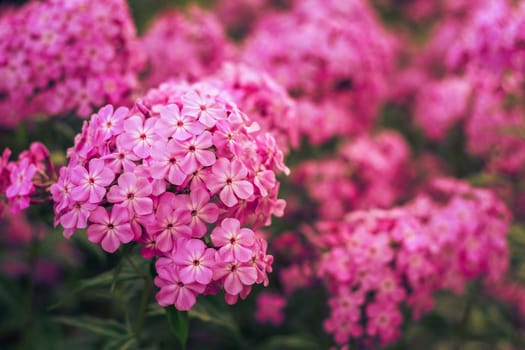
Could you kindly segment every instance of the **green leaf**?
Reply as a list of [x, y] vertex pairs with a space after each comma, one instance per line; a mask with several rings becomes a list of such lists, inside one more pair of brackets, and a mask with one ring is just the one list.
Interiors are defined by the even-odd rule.
[[231, 315], [227, 310], [221, 310], [205, 299], [200, 299], [189, 312], [189, 316], [193, 318], [199, 319], [200, 321], [213, 324], [226, 330], [240, 343], [242, 343], [242, 339], [240, 331], [238, 326]]
[[291, 335], [287, 336], [275, 336], [270, 339], [259, 346], [258, 349], [265, 350], [273, 350], [271, 349], [280, 350], [314, 350], [319, 349], [319, 344], [310, 339], [305, 335]]
[[184, 311], [180, 311], [171, 306], [165, 308], [167, 317], [172, 331], [181, 344], [182, 349], [186, 349], [186, 345], [189, 331], [189, 325], [188, 312]]
[[64, 297], [62, 297], [60, 301], [50, 306], [47, 311], [50, 311], [58, 308], [66, 303], [77, 294], [87, 289], [111, 286], [110, 291], [113, 291], [115, 283], [141, 279], [142, 277], [132, 270], [121, 269], [118, 266], [118, 271], [115, 269], [111, 270], [90, 278], [80, 280], [74, 289], [70, 291], [70, 293]]
[[127, 350], [134, 349], [138, 348], [135, 338], [134, 338], [130, 336], [126, 336], [128, 337], [123, 337], [115, 339], [105, 344], [105, 346], [101, 349], [104, 350]]
[[114, 321], [96, 318], [88, 316], [72, 317], [59, 316], [51, 319], [56, 322], [61, 323], [69, 326], [85, 330], [98, 335], [109, 337], [116, 337], [120, 338], [128, 334], [127, 329], [121, 324]]

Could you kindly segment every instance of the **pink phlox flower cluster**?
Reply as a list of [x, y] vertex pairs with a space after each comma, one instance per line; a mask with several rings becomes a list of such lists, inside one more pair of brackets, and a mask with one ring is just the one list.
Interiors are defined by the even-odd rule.
[[374, 136], [362, 135], [344, 144], [338, 149], [338, 156], [317, 161], [305, 161], [294, 172], [293, 179], [295, 183], [305, 186], [311, 198], [318, 203], [321, 217], [328, 219], [336, 219], [341, 217], [350, 210], [359, 208], [388, 207], [392, 205], [404, 195], [404, 186], [410, 177], [409, 167], [410, 153], [408, 146], [402, 137], [394, 131], [385, 131]]
[[466, 19], [461, 22], [446, 22], [450, 25], [456, 25], [458, 30], [454, 39], [448, 43], [446, 52], [445, 63], [448, 68], [454, 70], [464, 69], [471, 64], [477, 66], [500, 73], [509, 68], [515, 70], [522, 70], [524, 66], [523, 31], [525, 23], [523, 17], [524, 5], [515, 7], [508, 1], [487, 0], [480, 6], [473, 6]]
[[308, 142], [314, 145], [319, 145], [326, 142], [334, 137], [343, 137], [358, 133], [369, 127], [354, 120], [352, 114], [345, 105], [335, 101], [327, 99], [319, 103], [306, 99], [299, 99], [297, 102], [297, 115], [300, 116], [299, 121], [299, 130], [301, 135], [307, 138]]
[[414, 117], [416, 122], [423, 130], [428, 139], [436, 141], [443, 140], [450, 128], [466, 117], [468, 110], [469, 103], [472, 87], [467, 80], [459, 78], [450, 77], [439, 81], [433, 81], [426, 85], [424, 89], [421, 89], [416, 98], [414, 110]]
[[[452, 15], [444, 17], [436, 26], [424, 48], [409, 53], [413, 58], [409, 68], [400, 74], [401, 87], [392, 96], [393, 100], [409, 105], [414, 101], [412, 108], [416, 123], [420, 125], [429, 139], [437, 141], [444, 139], [451, 126], [459, 121], [463, 127], [468, 153], [483, 160], [487, 171], [514, 177], [522, 175], [524, 171], [525, 157], [524, 123], [521, 117], [523, 113], [523, 98], [524, 64], [523, 35], [525, 6], [504, 1], [485, 0], [466, 8], [461, 16]], [[419, 89], [423, 84], [427, 88]]]
[[[45, 190], [49, 183], [54, 180], [54, 168], [50, 160], [50, 154], [46, 147], [40, 142], [33, 142], [28, 149], [19, 154], [17, 161], [9, 161], [11, 152], [7, 147], [4, 151], [0, 160], [0, 194], [5, 196], [6, 201], [12, 213], [17, 213], [29, 207], [31, 200], [45, 200], [46, 195]], [[0, 206], [4, 205], [0, 203]]]
[[150, 28], [141, 39], [142, 50], [147, 53], [148, 67], [148, 73], [146, 81], [146, 86], [153, 87], [169, 79], [187, 79], [194, 81], [213, 73], [220, 68], [223, 62], [234, 55], [235, 50], [232, 44], [228, 42], [224, 28], [217, 17], [211, 12], [192, 6], [184, 13], [172, 11], [164, 12], [154, 20]]
[[522, 134], [525, 127], [522, 116], [523, 112], [523, 105], [508, 105], [509, 99], [519, 100], [525, 95], [515, 87], [523, 84], [523, 75], [507, 74], [507, 80], [517, 80], [511, 84], [505, 84], [505, 80], [501, 81], [492, 74], [483, 74], [483, 81], [476, 84], [476, 94], [473, 101], [472, 111], [466, 123], [465, 130], [468, 151], [474, 155], [483, 157], [488, 160], [488, 170], [511, 175], [517, 175], [525, 173], [525, 140]]
[[143, 57], [139, 49], [134, 26], [127, 5], [124, 0], [94, 1], [84, 0], [72, 1], [49, 0], [45, 1], [34, 1], [0, 15], [0, 84], [0, 126], [13, 127], [23, 118], [36, 114], [55, 115], [63, 115], [73, 111], [82, 116], [88, 116], [94, 108], [109, 102], [121, 104], [126, 102], [132, 90], [137, 84], [137, 74], [142, 65]]
[[67, 238], [77, 230], [87, 228], [88, 240], [101, 245], [106, 252], [114, 252], [122, 245], [133, 241], [142, 244], [142, 255], [146, 258], [159, 257], [156, 266], [158, 274], [155, 283], [160, 289], [157, 299], [162, 306], [173, 304], [181, 311], [192, 307], [198, 294], [217, 292], [222, 286], [228, 303], [235, 303], [238, 297], [246, 298], [255, 282], [267, 285], [273, 257], [266, 254], [267, 243], [255, 230], [270, 223], [271, 215], [282, 216], [285, 202], [277, 197], [279, 186], [275, 173], [289, 171], [282, 162], [283, 155], [272, 135], [262, 131], [224, 95], [212, 86], [203, 83], [194, 85], [169, 83], [147, 93], [133, 108], [105, 106], [85, 122], [81, 133], [76, 136], [74, 146], [68, 150], [69, 164], [61, 169], [58, 181], [50, 188], [55, 204], [56, 224], [61, 224]]
[[[311, 0], [296, 2], [291, 10], [285, 14], [271, 13], [261, 19], [243, 47], [242, 60], [265, 70], [280, 83], [285, 86], [293, 97], [310, 100], [316, 105], [327, 100], [336, 101], [345, 109], [345, 118], [352, 120], [355, 127], [369, 128], [388, 87], [387, 77], [393, 69], [397, 43], [395, 39], [382, 28], [368, 4], [363, 1], [340, 2]], [[310, 125], [310, 129], [315, 132], [317, 125]]]
[[315, 281], [315, 272], [311, 262], [315, 256], [315, 250], [300, 239], [300, 235], [295, 232], [284, 232], [273, 239], [271, 243], [273, 253], [280, 265], [278, 272], [278, 277], [285, 296], [289, 297], [297, 290], [305, 288], [313, 285]]
[[416, 318], [433, 308], [433, 293], [445, 289], [458, 293], [462, 292], [467, 282], [479, 278], [492, 282], [497, 281], [506, 270], [508, 254], [506, 236], [509, 226], [510, 215], [504, 204], [489, 190], [471, 188], [467, 183], [442, 177], [432, 183], [427, 193], [422, 194], [405, 206], [384, 210], [375, 209], [350, 212], [342, 221], [321, 221], [316, 226], [321, 233], [314, 243], [324, 248], [319, 258], [317, 272], [319, 277], [324, 280], [331, 295], [329, 300], [330, 314], [324, 325], [326, 331], [332, 334], [336, 342], [342, 344], [352, 338], [367, 339], [385, 344], [398, 339], [403, 318], [399, 308], [404, 304], [412, 310], [412, 317]]
[[242, 111], [249, 115], [251, 119], [259, 124], [263, 130], [270, 132], [275, 137], [280, 148], [286, 152], [291, 148], [297, 148], [299, 145], [299, 120], [294, 100], [291, 99], [286, 90], [267, 74], [253, 69], [243, 64], [239, 64], [225, 63], [217, 73], [209, 78], [223, 90], [228, 91], [232, 99]]

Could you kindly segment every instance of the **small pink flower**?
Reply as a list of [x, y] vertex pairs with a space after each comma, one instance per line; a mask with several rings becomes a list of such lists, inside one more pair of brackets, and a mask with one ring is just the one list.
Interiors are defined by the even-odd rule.
[[120, 173], [121, 170], [128, 172], [133, 172], [137, 165], [134, 163], [140, 159], [131, 151], [127, 150], [120, 146], [119, 142], [117, 141], [116, 148], [113, 153], [107, 154], [100, 159], [104, 159], [106, 165], [116, 174]]
[[218, 149], [219, 154], [225, 151], [229, 151], [236, 155], [236, 156], [240, 156], [242, 152], [242, 148], [237, 140], [238, 136], [238, 131], [232, 130], [230, 123], [226, 121], [219, 121], [216, 125], [216, 130], [213, 135], [213, 140], [214, 144]]
[[192, 91], [182, 96], [183, 107], [181, 114], [191, 116], [197, 118], [204, 125], [209, 128], [213, 127], [217, 121], [226, 118], [226, 112], [222, 104], [217, 103], [214, 98], [202, 95]]
[[119, 136], [120, 143], [125, 149], [132, 150], [135, 155], [142, 158], [150, 157], [151, 147], [155, 142], [159, 141], [159, 137], [156, 133], [155, 128], [156, 118], [151, 118], [144, 121], [140, 116], [136, 115], [127, 119], [124, 123], [124, 128], [125, 132]]
[[172, 249], [177, 238], [181, 237], [190, 238], [192, 233], [189, 224], [191, 220], [191, 214], [174, 206], [174, 197], [176, 196], [171, 193], [166, 193], [161, 196], [155, 216], [156, 220], [153, 224], [147, 227], [147, 231], [152, 235], [155, 235], [156, 245], [157, 249], [163, 252], [168, 252]]
[[60, 216], [59, 220], [60, 224], [64, 227], [64, 236], [69, 239], [74, 232], [78, 228], [82, 229], [87, 227], [87, 222], [88, 218], [92, 211], [96, 208], [96, 204], [89, 203], [83, 202], [76, 202], [72, 204], [71, 209]]
[[160, 108], [160, 118], [157, 123], [157, 133], [161, 136], [167, 138], [173, 137], [176, 140], [181, 141], [186, 140], [192, 136], [201, 134], [205, 130], [205, 126], [198, 121], [197, 121], [196, 117], [185, 115], [181, 115], [179, 106], [175, 104], [170, 104]]
[[103, 198], [106, 192], [105, 187], [109, 185], [113, 180], [115, 175], [111, 169], [105, 167], [103, 159], [92, 159], [89, 163], [89, 171], [82, 166], [77, 166], [72, 169], [70, 175], [71, 182], [75, 185], [71, 191], [71, 198], [76, 201], [82, 202], [87, 201], [90, 203], [99, 203]]
[[71, 203], [71, 193], [72, 185], [68, 174], [68, 170], [65, 166], [60, 169], [60, 174], [59, 178], [55, 184], [50, 187], [50, 191], [52, 195], [53, 200], [55, 203], [55, 211], [58, 213], [69, 206]]
[[221, 226], [214, 229], [211, 234], [211, 238], [213, 243], [216, 247], [220, 247], [219, 252], [221, 253], [221, 257], [229, 261], [237, 260], [241, 262], [248, 262], [252, 257], [253, 252], [252, 248], [255, 242], [255, 235], [253, 231], [247, 228], [240, 228], [240, 223], [238, 219], [227, 218], [222, 221]]
[[124, 118], [128, 115], [129, 109], [125, 107], [119, 107], [115, 112], [112, 105], [106, 105], [99, 110], [97, 114], [98, 116], [99, 129], [103, 136], [103, 140], [105, 141], [109, 139], [113, 136], [122, 133], [123, 129]]
[[166, 266], [157, 266], [157, 273], [158, 275], [154, 280], [155, 285], [161, 289], [156, 295], [157, 302], [164, 307], [174, 305], [179, 311], [186, 311], [192, 308], [196, 301], [196, 296], [204, 292], [206, 286], [198, 283], [190, 283], [186, 284], [181, 281], [177, 270]]
[[151, 174], [153, 178], [158, 180], [167, 179], [172, 184], [177, 185], [181, 185], [186, 178], [186, 172], [181, 163], [182, 155], [183, 155], [178, 144], [174, 141], [164, 142], [161, 141], [156, 144], [153, 147], [150, 164]]
[[128, 243], [133, 240], [134, 236], [129, 220], [129, 214], [126, 208], [114, 206], [110, 216], [104, 207], [97, 207], [91, 214], [89, 218], [91, 223], [87, 230], [88, 240], [94, 243], [99, 243], [106, 252], [113, 253], [119, 248], [121, 243]]
[[232, 262], [221, 258], [220, 253], [216, 253], [216, 259], [217, 265], [213, 272], [213, 280], [225, 279], [223, 281], [224, 288], [227, 293], [233, 295], [239, 294], [245, 286], [250, 286], [256, 282], [257, 274], [255, 267], [245, 263], [244, 264], [237, 261]]
[[179, 274], [180, 278], [183, 283], [188, 283], [197, 282], [206, 285], [210, 283], [212, 279], [213, 273], [212, 269], [215, 264], [214, 256], [216, 251], [211, 248], [207, 248], [203, 241], [196, 239], [185, 240], [180, 238], [181, 242], [177, 245], [180, 247], [174, 258], [175, 263], [180, 267]]
[[219, 209], [216, 204], [210, 202], [210, 195], [206, 189], [196, 188], [190, 192], [190, 195], [178, 195], [175, 200], [177, 208], [181, 208], [187, 211], [191, 216], [191, 221], [189, 225], [192, 230], [192, 236], [198, 238], [203, 237], [207, 230], [206, 223], [212, 223], [216, 222], [219, 214]]
[[33, 178], [36, 173], [37, 169], [35, 165], [31, 164], [26, 157], [19, 162], [15, 163], [10, 172], [10, 184], [7, 188], [5, 193], [8, 200], [12, 200], [16, 197], [28, 197], [34, 191]]
[[180, 166], [187, 174], [191, 174], [198, 168], [199, 164], [205, 167], [213, 165], [217, 159], [214, 153], [208, 149], [213, 145], [211, 132], [205, 131], [198, 136], [194, 136], [187, 140], [180, 143], [182, 151], [184, 155], [180, 162]]
[[213, 166], [211, 174], [207, 176], [205, 181], [208, 188], [212, 193], [220, 192], [219, 196], [223, 203], [230, 207], [231, 207], [238, 203], [237, 197], [241, 199], [248, 199], [254, 192], [253, 186], [249, 181], [245, 180], [248, 173], [244, 165], [237, 159], [230, 161], [224, 158], [219, 158]]
[[152, 187], [148, 180], [143, 178], [138, 178], [134, 173], [123, 173], [118, 180], [118, 184], [111, 187], [107, 196], [109, 202], [114, 203], [120, 206], [127, 207], [129, 211], [138, 215], [147, 215], [153, 213], [153, 202], [151, 198], [149, 198], [152, 192]]

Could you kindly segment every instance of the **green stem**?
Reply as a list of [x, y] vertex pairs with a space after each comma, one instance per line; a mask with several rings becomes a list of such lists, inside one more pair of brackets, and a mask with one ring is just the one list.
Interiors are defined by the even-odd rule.
[[147, 308], [149, 300], [150, 283], [150, 279], [146, 277], [144, 280], [144, 284], [140, 303], [138, 317], [135, 329], [135, 333], [137, 338], [137, 342], [139, 342], [146, 316], [147, 312]]
[[135, 335], [138, 343], [140, 344], [140, 338], [147, 313], [147, 308], [149, 300], [149, 294], [150, 290], [151, 280], [150, 276], [142, 271], [135, 263], [130, 257], [129, 255], [125, 255], [125, 258], [136, 272], [141, 276], [144, 280], [139, 309], [135, 326]]
[[29, 265], [29, 271], [27, 285], [26, 304], [26, 310], [24, 319], [23, 324], [24, 334], [21, 346], [22, 349], [29, 349], [30, 347], [29, 339], [31, 339], [31, 335], [30, 335], [33, 317], [33, 311], [34, 289], [35, 285], [34, 281], [35, 277], [36, 264], [38, 259], [40, 244], [39, 240], [32, 231], [32, 238], [31, 243], [29, 249], [29, 257], [28, 261]]

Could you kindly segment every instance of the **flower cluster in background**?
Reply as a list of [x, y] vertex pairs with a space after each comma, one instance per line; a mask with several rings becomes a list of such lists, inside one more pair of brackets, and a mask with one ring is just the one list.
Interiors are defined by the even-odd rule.
[[338, 343], [347, 343], [350, 337], [363, 339], [365, 343], [376, 340], [383, 344], [396, 340], [400, 335], [403, 318], [400, 306], [402, 302], [408, 305], [412, 316], [417, 319], [434, 307], [432, 294], [439, 290], [447, 289], [459, 294], [463, 292], [467, 282], [481, 277], [493, 282], [501, 278], [507, 267], [508, 259], [506, 236], [509, 226], [510, 214], [504, 204], [490, 191], [475, 189], [464, 183], [448, 179], [435, 179], [427, 193], [418, 196], [404, 207], [381, 210], [355, 211], [350, 213], [341, 221], [322, 221], [316, 224], [320, 233], [312, 242], [326, 251], [319, 258], [317, 270], [318, 277], [326, 280], [330, 293], [329, 303], [331, 312], [325, 323], [325, 329], [332, 334]]
[[[15, 305], [23, 293], [24, 312], [10, 305], [0, 317], [0, 343], [39, 347], [39, 333], [74, 347], [141, 348], [161, 349], [189, 343], [196, 348], [335, 349], [450, 347], [497, 350], [524, 347], [525, 297], [525, 151], [524, 56], [525, 1], [500, 0], [453, 1], [391, 0], [239, 0], [191, 1], [168, 8], [164, 1], [30, 0], [0, 7], [0, 146], [5, 147], [0, 159], [0, 272], [0, 302]], [[97, 334], [88, 342], [70, 327]]]
[[231, 58], [235, 51], [234, 46], [227, 39], [224, 30], [217, 17], [212, 13], [194, 6], [184, 14], [175, 11], [163, 13], [154, 20], [147, 32], [141, 39], [141, 46], [147, 55], [148, 66], [147, 71], [147, 83], [148, 87], [154, 87], [170, 78], [187, 79], [191, 81], [195, 81], [216, 71], [226, 59]]
[[89, 116], [93, 109], [107, 103], [122, 104], [128, 102], [133, 89], [137, 87], [137, 75], [143, 64], [143, 52], [139, 47], [135, 28], [124, 0], [95, 1], [77, 1], [65, 2], [57, 0], [42, 1], [33, 1], [19, 8], [6, 8], [0, 14], [0, 88], [0, 127], [14, 127], [23, 119], [37, 114], [50, 116], [66, 114], [72, 112], [84, 117]]
[[289, 12], [270, 12], [259, 20], [253, 32], [244, 42], [240, 59], [270, 73], [277, 81], [285, 86], [293, 97], [297, 98], [300, 104], [307, 104], [301, 111], [300, 126], [303, 134], [314, 143], [324, 142], [337, 135], [349, 135], [369, 128], [377, 114], [380, 102], [385, 96], [388, 86], [389, 75], [393, 72], [397, 47], [396, 39], [382, 28], [372, 10], [365, 1], [353, 1], [343, 4], [336, 1], [297, 1]]

